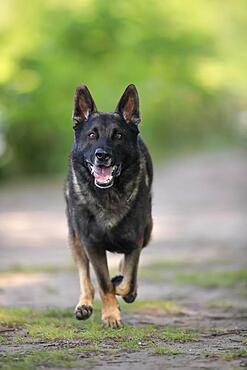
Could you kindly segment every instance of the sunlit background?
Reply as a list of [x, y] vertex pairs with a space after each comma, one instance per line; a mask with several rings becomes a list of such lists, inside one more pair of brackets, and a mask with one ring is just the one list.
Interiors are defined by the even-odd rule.
[[96, 101], [99, 111], [113, 111], [125, 85], [135, 82], [140, 92], [143, 121], [142, 132], [156, 159], [160, 160], [169, 151], [176, 153], [182, 149], [206, 146], [215, 147], [236, 142], [241, 136], [246, 138], [246, 64], [246, 2], [241, 0], [225, 2], [221, 0], [210, 1], [204, 0], [192, 1], [167, 0], [141, 1], [64, 0], [28, 1], [11, 0], [0, 2], [0, 46], [1, 50], [0, 67], [0, 128], [1, 132], [0, 149], [0, 177], [5, 178], [35, 174], [57, 174], [65, 171], [67, 154], [71, 146], [72, 134], [71, 123], [72, 100], [75, 87], [82, 82], [88, 85]]
[[[243, 253], [246, 243], [245, 151], [247, 134], [246, 71], [247, 62], [246, 1], [200, 0], [155, 0], [151, 1], [135, 0], [130, 1], [114, 0], [42, 0], [28, 1], [11, 0], [0, 2], [0, 160], [1, 202], [0, 225], [1, 239], [0, 252], [2, 295], [1, 304], [36, 305], [58, 304], [61, 300], [66, 307], [77, 301], [78, 280], [75, 274], [69, 274], [72, 264], [67, 246], [67, 234], [62, 191], [73, 134], [71, 118], [74, 90], [80, 82], [88, 86], [100, 111], [113, 111], [126, 86], [130, 83], [136, 84], [140, 95], [142, 118], [140, 129], [154, 159], [155, 165], [154, 208], [155, 227], [152, 245], [144, 251], [143, 264], [151, 259], [182, 260], [218, 259], [223, 253], [226, 258], [235, 255], [236, 237]], [[151, 286], [149, 293], [159, 296], [160, 290]], [[49, 273], [64, 273], [52, 278]], [[65, 275], [71, 276], [64, 282]]]

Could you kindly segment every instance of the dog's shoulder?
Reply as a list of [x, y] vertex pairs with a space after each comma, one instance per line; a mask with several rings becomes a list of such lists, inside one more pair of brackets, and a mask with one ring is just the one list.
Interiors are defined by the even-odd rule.
[[153, 179], [153, 166], [151, 156], [147, 147], [140, 135], [138, 135], [138, 144], [140, 152], [144, 159], [145, 165], [144, 172], [145, 170], [145, 178], [146, 186], [147, 184], [150, 190], [152, 185]]
[[66, 200], [74, 204], [81, 205], [85, 205], [94, 200], [92, 196], [88, 186], [89, 178], [85, 170], [82, 165], [78, 171], [78, 165], [73, 159], [72, 153], [69, 160], [69, 165], [67, 178], [65, 186], [65, 196]]

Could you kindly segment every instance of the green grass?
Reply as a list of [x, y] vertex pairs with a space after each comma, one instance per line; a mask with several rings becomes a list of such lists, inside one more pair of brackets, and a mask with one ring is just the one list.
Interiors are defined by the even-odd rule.
[[140, 279], [142, 279], [153, 283], [166, 280], [170, 277], [171, 273], [176, 273], [178, 276], [183, 275], [181, 276], [188, 275], [186, 270], [193, 268], [200, 270], [200, 266], [205, 265], [209, 265], [211, 266], [220, 264], [220, 265], [224, 264], [225, 265], [229, 263], [229, 260], [223, 259], [209, 259], [206, 261], [201, 261], [191, 260], [193, 261], [185, 260], [165, 259], [155, 260], [148, 264], [140, 267], [139, 275]]
[[242, 349], [235, 351], [227, 351], [220, 356], [221, 359], [228, 361], [240, 358], [247, 357], [247, 349], [243, 348]]
[[[119, 330], [111, 329], [103, 329], [101, 324], [100, 311], [96, 304], [93, 316], [88, 321], [80, 322], [74, 319], [72, 309], [52, 309], [42, 310], [22, 309], [4, 308], [0, 309], [0, 321], [1, 325], [6, 326], [16, 327], [16, 340], [18, 341], [18, 329], [22, 329], [22, 332], [19, 338], [25, 342], [37, 338], [47, 341], [55, 341], [61, 339], [74, 340], [81, 339], [82, 343], [86, 342], [92, 345], [100, 345], [104, 341], [113, 340], [117, 348], [139, 348], [139, 342], [146, 344], [154, 340], [160, 340], [168, 342], [181, 341], [189, 341], [197, 339], [195, 333], [187, 329], [183, 329], [174, 327], [154, 327], [153, 325], [139, 326], [131, 326], [127, 325]], [[145, 308], [148, 307], [152, 309], [157, 306], [154, 302], [143, 304]], [[160, 305], [167, 310], [167, 301]], [[27, 336], [23, 337], [23, 329]], [[138, 306], [141, 307], [141, 302]], [[174, 306], [171, 310], [174, 311]]]
[[1, 308], [0, 311], [0, 324], [10, 326], [17, 326], [17, 325], [26, 323], [28, 319], [32, 314], [34, 310], [27, 308], [15, 308], [17, 309], [11, 308]]
[[177, 273], [176, 278], [177, 282], [183, 284], [187, 284], [196, 285], [208, 288], [224, 288], [247, 287], [247, 269], [243, 269], [239, 270], [220, 272], [198, 272], [189, 274], [181, 273]]
[[[197, 340], [197, 334], [191, 330], [177, 327], [146, 325], [137, 325], [133, 326], [127, 325], [120, 329], [102, 329], [99, 301], [96, 301], [94, 313], [89, 320], [81, 322], [73, 318], [73, 309], [63, 309], [53, 308], [42, 310], [19, 308], [0, 308], [0, 323], [3, 328], [14, 327], [14, 331], [6, 332], [1, 337], [4, 344], [9, 345], [14, 342], [18, 346], [15, 353], [7, 353], [1, 357], [0, 366], [2, 370], [32, 370], [43, 367], [68, 368], [75, 367], [92, 368], [101, 358], [101, 353], [106, 353], [109, 357], [119, 353], [138, 352], [144, 349], [151, 349], [156, 355], [175, 355], [179, 353], [175, 346], [179, 343]], [[173, 312], [178, 310], [175, 305], [174, 308], [171, 302], [139, 302], [138, 307], [153, 309], [159, 307]], [[39, 342], [50, 345], [46, 351], [40, 349]], [[164, 344], [170, 345], [172, 348], [166, 348]]]
[[3, 345], [8, 343], [8, 340], [4, 337], [1, 335], [0, 336], [0, 345]]
[[163, 280], [164, 280], [164, 271], [157, 269], [156, 270], [148, 267], [144, 267], [140, 269], [139, 276], [140, 279], [143, 280], [153, 283], [159, 282]]
[[168, 259], [164, 259], [160, 258], [162, 259], [154, 260], [148, 264], [140, 267], [140, 276], [146, 277], [150, 277], [149, 276], [150, 273], [152, 278], [152, 274], [163, 275], [161, 274], [167, 271], [175, 270], [192, 266], [194, 263], [190, 261], [186, 260], [182, 261], [183, 260]]
[[181, 354], [181, 351], [177, 350], [179, 349], [171, 348], [157, 346], [154, 350], [154, 354], [159, 355], [176, 355]]
[[182, 342], [191, 341], [196, 341], [198, 338], [198, 334], [193, 331], [189, 329], [182, 328], [178, 328], [170, 327], [171, 328], [167, 328], [161, 332], [160, 337], [162, 339], [167, 342], [174, 342], [178, 341]]
[[39, 367], [47, 367], [66, 368], [64, 369], [81, 366], [77, 360], [80, 350], [67, 350], [51, 351], [40, 351], [28, 353], [23, 354], [23, 353], [8, 354], [1, 359], [1, 370], [33, 370]]
[[181, 261], [165, 259], [159, 259], [161, 260], [156, 260], [147, 265], [141, 267], [139, 273], [140, 280], [141, 279], [143, 279], [155, 283], [165, 278], [164, 274], [168, 271], [169, 271], [187, 266], [191, 264], [187, 261]]
[[51, 323], [33, 324], [33, 323], [26, 325], [26, 328], [29, 336], [33, 338], [40, 338], [48, 340], [65, 339], [77, 339], [83, 337], [80, 332], [73, 327], [68, 320], [67, 320], [62, 323], [60, 323], [56, 321]]
[[241, 358], [243, 358], [247, 357], [247, 350], [246, 348], [242, 348], [234, 351], [215, 352], [206, 352], [205, 355], [206, 357], [220, 359], [225, 361], [229, 361]]
[[232, 302], [224, 299], [225, 300], [215, 300], [211, 301], [206, 304], [206, 307], [212, 309], [217, 309], [230, 310], [240, 308]]
[[36, 265], [38, 266], [32, 265], [27, 266], [25, 265], [20, 265], [16, 264], [10, 266], [6, 269], [0, 271], [0, 274], [8, 272], [9, 273], [51, 273], [68, 272], [72, 272], [76, 271], [76, 269], [74, 265], [66, 265], [62, 266], [58, 265]]
[[150, 269], [174, 269], [184, 267], [188, 267], [194, 264], [193, 263], [193, 262], [186, 260], [167, 259], [165, 259], [159, 258], [161, 259], [154, 260], [150, 263], [142, 267], [144, 268], [146, 267]]
[[129, 312], [144, 314], [151, 314], [156, 315], [159, 313], [165, 314], [178, 315], [182, 314], [182, 309], [178, 304], [173, 301], [167, 300], [155, 300], [145, 301], [137, 300], [136, 302], [131, 305], [124, 305], [124, 309]]

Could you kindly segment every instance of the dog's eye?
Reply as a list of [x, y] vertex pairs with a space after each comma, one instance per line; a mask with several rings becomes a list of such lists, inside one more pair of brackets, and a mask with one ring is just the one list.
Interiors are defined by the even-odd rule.
[[96, 134], [94, 132], [90, 132], [88, 135], [90, 139], [95, 139], [96, 138]]
[[122, 139], [122, 134], [120, 133], [116, 133], [115, 136], [115, 138], [119, 140]]

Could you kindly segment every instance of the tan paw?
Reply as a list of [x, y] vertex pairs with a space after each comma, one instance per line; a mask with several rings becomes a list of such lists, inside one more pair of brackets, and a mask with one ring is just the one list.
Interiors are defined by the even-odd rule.
[[103, 319], [102, 317], [102, 321], [104, 328], [115, 328], [113, 329], [121, 328], [123, 327], [123, 323], [122, 323], [121, 319], [118, 319], [114, 317], [107, 317], [109, 318], [105, 318]]
[[118, 306], [116, 307], [107, 307], [103, 308], [102, 313], [102, 322], [104, 327], [109, 328], [119, 328], [123, 327], [123, 324], [121, 320], [120, 310]]
[[120, 283], [119, 285], [115, 286], [115, 294], [120, 296], [124, 296], [128, 295], [130, 291], [130, 287], [129, 285], [124, 283]]
[[124, 283], [123, 278], [123, 276], [119, 275], [112, 278], [112, 282], [114, 286], [116, 296], [117, 295], [122, 296], [123, 300], [127, 303], [133, 303], [135, 300], [137, 296], [137, 292], [135, 287], [131, 290], [129, 285]]

